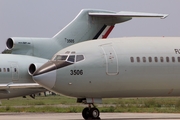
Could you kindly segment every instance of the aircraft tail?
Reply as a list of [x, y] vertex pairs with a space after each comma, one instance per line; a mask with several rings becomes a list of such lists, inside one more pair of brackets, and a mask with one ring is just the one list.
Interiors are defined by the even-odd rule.
[[107, 38], [113, 29], [115, 25], [115, 24], [124, 22], [130, 20], [134, 17], [159, 17], [164, 18], [168, 15], [160, 14], [143, 13], [129, 12], [117, 12], [105, 10], [84, 9], [74, 18], [75, 19], [71, 22], [53, 37], [51, 38], [42, 38], [20, 37], [12, 37], [7, 39], [6, 44], [6, 49], [1, 53], [8, 54], [14, 54], [29, 55], [44, 58], [49, 59], [58, 51], [70, 45], [89, 40], [96, 39]]
[[63, 48], [69, 46], [69, 45], [84, 41], [95, 39], [107, 38], [113, 29], [115, 25], [115, 24], [124, 22], [130, 20], [134, 17], [159, 17], [164, 18], [168, 15], [162, 14], [143, 13], [135, 12], [127, 12], [121, 11], [123, 12], [117, 12], [105, 10], [84, 9], [83, 9], [71, 22], [54, 36], [53, 39], [55, 39]]

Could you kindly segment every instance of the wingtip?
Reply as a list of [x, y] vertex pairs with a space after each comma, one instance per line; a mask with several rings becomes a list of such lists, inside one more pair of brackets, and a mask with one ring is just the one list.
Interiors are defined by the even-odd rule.
[[164, 14], [162, 18], [161, 16], [161, 19], [166, 19], [164, 18], [168, 17], [168, 14]]

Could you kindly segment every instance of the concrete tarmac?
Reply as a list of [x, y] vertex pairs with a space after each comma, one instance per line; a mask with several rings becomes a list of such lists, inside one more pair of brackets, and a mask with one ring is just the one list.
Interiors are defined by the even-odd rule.
[[[0, 113], [0, 120], [83, 120], [81, 113]], [[101, 116], [101, 120], [165, 120], [172, 120], [177, 119], [175, 120], [180, 120], [180, 114], [162, 113], [101, 113], [100, 118]]]

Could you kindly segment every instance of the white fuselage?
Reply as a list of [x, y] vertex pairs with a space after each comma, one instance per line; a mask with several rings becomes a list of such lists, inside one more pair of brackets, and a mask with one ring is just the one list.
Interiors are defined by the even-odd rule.
[[[56, 70], [56, 81], [53, 88], [44, 87], [49, 89], [69, 96], [80, 97], [87, 97], [100, 98], [123, 97], [145, 97], [168, 96], [180, 96], [180, 38], [165, 37], [133, 37], [131, 38], [120, 38], [116, 39], [100, 40], [85, 42], [68, 47], [58, 52], [56, 55], [63, 54], [67, 51], [75, 51], [76, 54], [81, 54], [85, 56], [84, 60], [62, 68]], [[83, 75], [70, 75], [71, 70], [83, 70]], [[47, 75], [49, 73], [44, 73]]]

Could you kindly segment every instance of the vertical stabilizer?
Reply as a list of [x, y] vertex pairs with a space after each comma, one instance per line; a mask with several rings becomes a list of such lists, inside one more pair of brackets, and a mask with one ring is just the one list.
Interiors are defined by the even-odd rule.
[[120, 23], [131, 19], [131, 17], [122, 18], [110, 16], [100, 16], [96, 15], [96, 16], [88, 14], [91, 13], [108, 13], [115, 14], [116, 12], [104, 10], [97, 10], [83, 9], [75, 18], [72, 22], [71, 22], [59, 32], [53, 37], [54, 40], [55, 38], [62, 47], [66, 47], [72, 44], [93, 39], [107, 38], [110, 33], [114, 27], [114, 26], [116, 23]]

